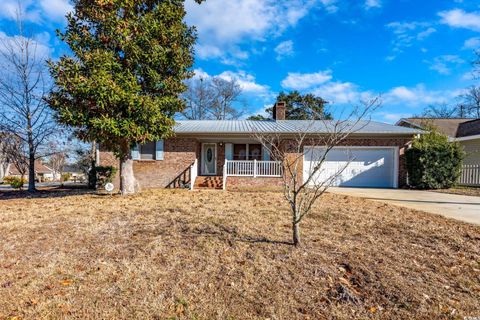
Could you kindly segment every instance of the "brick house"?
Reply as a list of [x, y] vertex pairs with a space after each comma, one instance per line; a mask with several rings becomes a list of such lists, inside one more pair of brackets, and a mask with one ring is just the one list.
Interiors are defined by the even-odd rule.
[[[200, 120], [178, 121], [174, 129], [175, 137], [168, 139], [136, 146], [132, 151], [132, 158], [134, 162], [134, 173], [142, 188], [203, 187], [221, 188], [225, 186], [229, 189], [251, 186], [273, 186], [281, 184], [281, 164], [270, 158], [270, 154], [254, 137], [253, 132], [276, 133], [287, 140], [295, 134], [309, 126], [313, 135], [326, 134], [325, 121], [285, 120], [285, 103], [277, 103], [274, 109], [274, 121], [224, 120]], [[414, 136], [422, 132], [415, 129], [375, 122], [368, 122], [352, 134], [342, 144], [330, 151], [325, 164], [326, 170], [332, 170], [340, 163], [345, 163], [346, 151], [353, 156], [353, 160], [335, 183], [337, 186], [398, 188], [406, 183], [406, 175], [404, 151]], [[96, 161], [101, 165], [109, 165], [118, 166], [118, 160], [109, 152], [100, 148]], [[322, 147], [304, 145], [303, 171], [305, 176], [312, 160], [308, 157]], [[115, 184], [119, 181], [117, 176]]]

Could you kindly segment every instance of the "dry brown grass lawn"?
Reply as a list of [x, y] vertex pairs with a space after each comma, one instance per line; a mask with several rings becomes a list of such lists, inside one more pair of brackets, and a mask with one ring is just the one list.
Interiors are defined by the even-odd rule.
[[303, 224], [303, 246], [298, 249], [282, 242], [290, 240], [289, 214], [280, 193], [270, 192], [198, 192], [157, 190], [126, 198], [95, 195], [74, 195], [52, 198], [12, 199], [0, 200], [0, 319], [55, 319], [59, 318], [96, 319], [338, 319], [461, 319], [465, 316], [480, 316], [480, 228], [440, 217], [380, 203], [337, 195], [327, 194]]

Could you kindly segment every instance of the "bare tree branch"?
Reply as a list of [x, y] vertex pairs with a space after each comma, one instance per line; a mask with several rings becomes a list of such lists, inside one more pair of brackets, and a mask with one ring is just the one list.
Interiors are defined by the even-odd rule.
[[[354, 159], [351, 153], [346, 154], [348, 161], [332, 172], [327, 172], [324, 165], [331, 150], [342, 144], [353, 134], [363, 129], [370, 121], [370, 115], [381, 106], [381, 101], [378, 97], [371, 100], [362, 102], [360, 106], [356, 107], [349, 114], [345, 120], [312, 120], [300, 121], [293, 123], [298, 126], [294, 132], [288, 136], [284, 134], [258, 131], [253, 133], [253, 137], [260, 142], [265, 149], [270, 153], [272, 159], [280, 162], [282, 166], [282, 182], [284, 197], [289, 205], [292, 219], [293, 241], [295, 245], [300, 244], [299, 225], [305, 216], [309, 213], [316, 202], [337, 179]], [[310, 168], [304, 168], [304, 157], [308, 157]], [[307, 145], [309, 147], [308, 151], [304, 150]]]
[[10, 158], [19, 158], [19, 162], [28, 161], [29, 191], [35, 191], [35, 160], [42, 156], [39, 151], [43, 149], [47, 150], [48, 141], [53, 139], [58, 132], [58, 128], [52, 118], [50, 111], [44, 99], [45, 95], [49, 91], [48, 76], [45, 61], [46, 57], [40, 56], [37, 41], [25, 34], [20, 5], [17, 14], [17, 20], [18, 34], [12, 37], [5, 37], [0, 40], [0, 66], [3, 72], [0, 82], [0, 130], [15, 140], [6, 151], [10, 152]]

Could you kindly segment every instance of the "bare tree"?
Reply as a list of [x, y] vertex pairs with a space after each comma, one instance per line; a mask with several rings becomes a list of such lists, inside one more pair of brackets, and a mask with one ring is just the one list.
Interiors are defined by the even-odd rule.
[[[23, 180], [25, 176], [29, 172], [28, 150], [28, 146], [25, 141], [21, 139], [16, 136], [8, 134], [2, 134], [2, 140], [0, 154], [3, 154], [7, 163], [15, 167]], [[5, 171], [8, 172], [8, 169]]]
[[181, 114], [187, 119], [192, 120], [201, 120], [212, 119], [217, 120], [238, 119], [244, 113], [234, 105], [244, 103], [238, 98], [241, 96], [242, 90], [236, 79], [225, 79], [218, 77], [211, 78], [195, 78], [187, 82], [188, 87], [183, 96], [187, 106]]
[[465, 110], [466, 117], [470, 116], [471, 117], [480, 118], [480, 87], [472, 86], [468, 88], [467, 92], [461, 96], [462, 100], [463, 100], [461, 104], [460, 104]]
[[243, 113], [234, 107], [234, 103], [237, 102], [242, 90], [236, 79], [227, 80], [219, 77], [214, 77], [212, 80], [212, 85], [214, 89], [215, 95], [215, 102], [210, 111], [214, 119], [219, 120], [225, 120], [238, 119]]
[[66, 163], [67, 157], [67, 153], [62, 151], [58, 151], [49, 157], [48, 163], [53, 172], [54, 178], [55, 180], [57, 176], [61, 179], [62, 173], [63, 173], [63, 169]]
[[476, 57], [472, 64], [473, 64], [473, 74], [474, 78], [479, 79], [480, 77], [480, 49], [476, 49], [474, 53], [475, 53]]
[[438, 104], [434, 104], [430, 105], [424, 109], [420, 117], [437, 118], [453, 118], [461, 116], [458, 114], [464, 113], [464, 111], [459, 112], [459, 106], [455, 106], [451, 107], [446, 103], [440, 103]]
[[27, 148], [29, 192], [35, 191], [35, 160], [49, 154], [48, 150], [44, 149], [48, 141], [58, 130], [50, 114], [50, 110], [44, 100], [44, 96], [48, 91], [48, 78], [44, 62], [46, 58], [39, 52], [37, 43], [33, 38], [26, 35], [20, 12], [17, 16], [18, 35], [0, 40], [0, 65], [2, 72], [0, 79], [0, 131], [15, 137]]
[[183, 95], [183, 97], [186, 102], [186, 107], [182, 113], [185, 118], [189, 120], [202, 120], [207, 119], [208, 115], [208, 110], [211, 108], [215, 101], [215, 93], [212, 89], [211, 84], [209, 80], [204, 78], [195, 78], [188, 81], [187, 91]]
[[[360, 130], [368, 124], [371, 113], [381, 106], [381, 102], [378, 97], [369, 101], [362, 102], [362, 106], [354, 109], [345, 120], [309, 120], [298, 122], [298, 129], [287, 139], [285, 135], [260, 132], [254, 132], [253, 136], [269, 151], [272, 159], [281, 163], [282, 167], [282, 183], [284, 197], [289, 206], [291, 215], [293, 244], [296, 246], [300, 244], [300, 224], [305, 216], [310, 213], [313, 206], [342, 173], [353, 159], [352, 155], [347, 152], [347, 163], [333, 171], [328, 172], [324, 167], [329, 152], [334, 148], [342, 144], [352, 134]], [[303, 168], [304, 156], [309, 158], [310, 168]], [[306, 153], [304, 149], [305, 146], [313, 147]]]

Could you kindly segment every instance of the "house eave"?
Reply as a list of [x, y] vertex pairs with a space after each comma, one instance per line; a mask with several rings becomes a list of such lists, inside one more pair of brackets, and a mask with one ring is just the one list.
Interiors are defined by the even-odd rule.
[[467, 136], [465, 137], [453, 138], [449, 138], [450, 141], [457, 141], [457, 142], [473, 140], [480, 139], [480, 134], [476, 134], [478, 135]]

